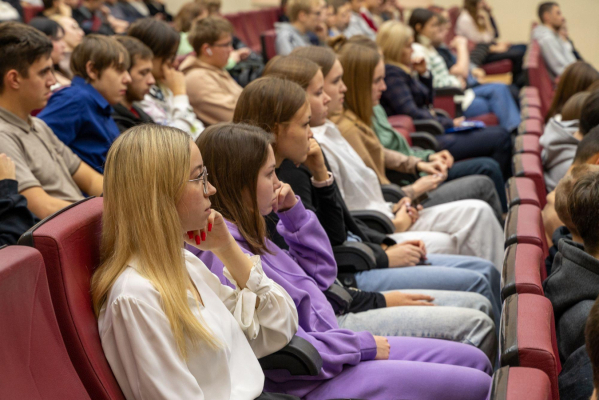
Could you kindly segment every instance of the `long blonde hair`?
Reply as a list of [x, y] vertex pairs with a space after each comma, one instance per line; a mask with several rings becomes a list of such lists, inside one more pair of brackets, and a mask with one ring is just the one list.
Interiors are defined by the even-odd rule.
[[414, 36], [414, 31], [407, 25], [398, 21], [387, 21], [382, 24], [378, 31], [376, 41], [377, 44], [381, 50], [386, 63], [402, 64], [402, 51], [407, 47], [410, 40]]
[[100, 267], [94, 273], [91, 287], [94, 312], [98, 316], [109, 295], [111, 288], [132, 258], [136, 259], [139, 273], [150, 281], [160, 294], [164, 311], [168, 319], [179, 350], [183, 358], [187, 358], [188, 351], [186, 343], [187, 338], [193, 347], [201, 341], [207, 342], [212, 347], [216, 347], [217, 343], [208, 328], [201, 323], [192, 312], [188, 304], [187, 291], [191, 283], [186, 267], [182, 251], [183, 240], [181, 223], [176, 207], [182, 195], [189, 176], [190, 158], [190, 139], [187, 134], [175, 128], [152, 125], [142, 125], [130, 129], [121, 135], [113, 144], [108, 153], [104, 174], [104, 204]]

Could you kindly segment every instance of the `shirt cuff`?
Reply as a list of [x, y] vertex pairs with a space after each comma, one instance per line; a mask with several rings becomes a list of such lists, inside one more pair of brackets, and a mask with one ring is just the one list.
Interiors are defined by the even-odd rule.
[[313, 176], [312, 178], [311, 176], [311, 181], [312, 185], [316, 188], [320, 188], [327, 187], [332, 185], [334, 181], [334, 177], [332, 173], [328, 171], [328, 177], [329, 178], [324, 181], [316, 181]]

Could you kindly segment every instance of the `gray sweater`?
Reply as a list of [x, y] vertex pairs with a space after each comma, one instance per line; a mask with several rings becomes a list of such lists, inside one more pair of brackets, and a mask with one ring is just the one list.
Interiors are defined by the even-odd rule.
[[555, 118], [551, 118], [545, 127], [544, 132], [540, 139], [540, 143], [543, 148], [542, 153], [543, 166], [545, 171], [544, 176], [546, 185], [548, 192], [553, 191], [561, 178], [563, 178], [570, 167], [574, 158], [579, 141], [572, 135], [578, 131], [579, 120], [561, 122], [556, 120]]
[[585, 344], [584, 329], [589, 312], [599, 294], [599, 260], [585, 252], [582, 245], [566, 239], [561, 239], [558, 245], [558, 252], [555, 258], [551, 274], [543, 284], [545, 295], [552, 303], [554, 312], [560, 358], [563, 362], [577, 349]]
[[575, 54], [574, 56], [573, 48], [571, 43], [562, 39], [554, 30], [543, 25], [539, 25], [532, 31], [532, 39], [537, 41], [540, 46], [543, 58], [548, 68], [549, 72], [556, 76], [560, 76], [569, 65], [577, 61]]
[[291, 53], [291, 51], [297, 47], [309, 46], [311, 44], [308, 36], [298, 31], [291, 23], [284, 22], [282, 23], [275, 23], [276, 37], [275, 45], [277, 54], [280, 55], [287, 55]]

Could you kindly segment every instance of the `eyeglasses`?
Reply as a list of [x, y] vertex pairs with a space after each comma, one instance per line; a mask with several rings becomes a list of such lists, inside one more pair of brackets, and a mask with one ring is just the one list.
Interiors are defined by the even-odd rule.
[[230, 42], [219, 44], [215, 44], [217, 43], [210, 45], [216, 47], [221, 47], [225, 48], [232, 47], [232, 41], [228, 41]]
[[188, 182], [199, 182], [201, 179], [203, 182], [203, 191], [204, 195], [208, 195], [208, 173], [207, 169], [204, 165], [202, 171], [198, 178], [188, 180]]

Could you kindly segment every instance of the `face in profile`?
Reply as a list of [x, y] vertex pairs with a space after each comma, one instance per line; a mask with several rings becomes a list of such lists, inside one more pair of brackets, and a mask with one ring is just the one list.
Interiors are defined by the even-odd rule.
[[127, 93], [127, 99], [131, 102], [139, 101], [143, 100], [144, 96], [149, 93], [151, 87], [155, 84], [155, 80], [152, 74], [152, 60], [136, 59], [134, 64], [129, 71], [131, 78], [131, 82], [128, 86]]
[[343, 81], [343, 68], [339, 60], [336, 60], [333, 66], [325, 78], [324, 89], [326, 93], [331, 99], [328, 106], [329, 115], [341, 112], [343, 107], [344, 100], [347, 89]]
[[310, 148], [309, 139], [313, 136], [310, 129], [311, 113], [311, 109], [309, 103], [307, 103], [297, 111], [292, 120], [287, 123], [278, 126], [276, 147], [277, 151], [277, 158], [281, 160], [288, 159], [298, 166], [306, 160]]
[[309, 99], [311, 111], [312, 112], [311, 117], [310, 126], [319, 126], [324, 124], [328, 113], [328, 105], [331, 99], [325, 91], [324, 88], [324, 80], [321, 69], [317, 73], [306, 90]]
[[276, 167], [275, 155], [272, 146], [268, 145], [268, 153], [266, 161], [261, 167], [258, 173], [257, 186], [256, 190], [257, 204], [261, 215], [265, 216], [271, 213], [277, 200], [277, 192], [282, 185], [277, 176], [275, 171]]

